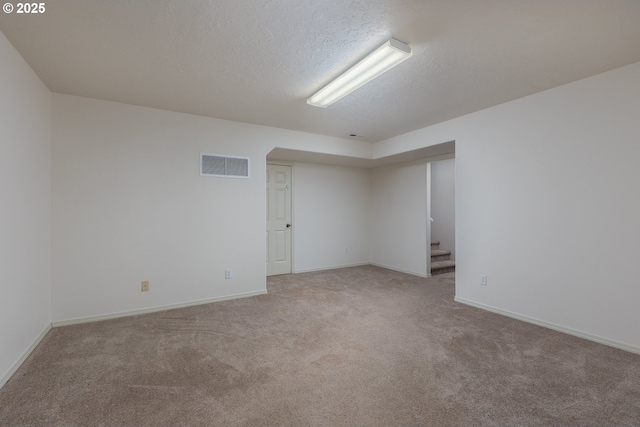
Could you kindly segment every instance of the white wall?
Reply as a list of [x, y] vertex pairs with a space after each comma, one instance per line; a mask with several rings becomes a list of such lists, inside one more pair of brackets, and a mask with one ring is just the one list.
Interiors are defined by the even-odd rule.
[[440, 249], [451, 251], [451, 260], [455, 260], [455, 159], [438, 160], [431, 163], [431, 217], [435, 220], [431, 225], [431, 241], [440, 241]]
[[[375, 156], [456, 140], [456, 248], [457, 252], [456, 295], [458, 300], [498, 310], [635, 351], [640, 352], [639, 268], [640, 242], [640, 199], [637, 195], [640, 178], [640, 127], [637, 120], [640, 107], [640, 63], [628, 66], [378, 143], [374, 149]], [[488, 287], [479, 286], [480, 274], [488, 274]]]
[[6, 381], [32, 347], [50, 327], [51, 317], [51, 94], [5, 37], [0, 32], [0, 149], [0, 199], [2, 206], [0, 210], [0, 282], [0, 387]]
[[371, 171], [370, 245], [370, 260], [373, 264], [422, 276], [427, 276], [427, 202], [426, 198], [427, 190], [426, 161], [412, 163], [375, 169]]
[[[341, 144], [348, 155], [371, 155], [371, 146], [321, 136], [65, 95], [53, 94], [53, 321], [58, 323], [100, 316], [104, 317], [170, 305], [265, 292], [265, 186], [266, 154], [276, 147], [298, 147], [311, 151], [323, 150], [339, 155]], [[199, 177], [199, 152], [251, 157], [251, 179]], [[150, 280], [150, 292], [139, 292], [142, 280]], [[233, 269], [233, 279], [224, 280], [224, 269]]]
[[369, 221], [369, 198], [370, 188], [368, 171], [364, 169], [303, 163], [294, 163], [293, 201], [294, 271], [298, 272], [368, 263], [369, 253], [368, 225]]

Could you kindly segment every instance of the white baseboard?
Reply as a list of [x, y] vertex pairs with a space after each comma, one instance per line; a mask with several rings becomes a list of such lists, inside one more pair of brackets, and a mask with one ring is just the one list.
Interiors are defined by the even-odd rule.
[[323, 267], [308, 269], [296, 270], [292, 273], [296, 274], [312, 272], [331, 270], [336, 269], [370, 265], [411, 275], [425, 278], [432, 277], [432, 274], [425, 275], [410, 271], [400, 269], [377, 263], [363, 262], [365, 263], [359, 263], [343, 265]]
[[370, 265], [373, 265], [378, 267], [387, 269], [411, 275], [420, 277], [427, 278], [431, 276], [429, 273], [429, 275], [406, 270], [400, 269], [382, 264], [376, 263], [370, 263]]
[[362, 263], [359, 263], [339, 265], [333, 266], [321, 267], [309, 269], [304, 269], [296, 270], [292, 273], [296, 274], [312, 272], [331, 270], [336, 269], [353, 267], [370, 265], [370, 263], [366, 262]]
[[266, 294], [267, 290], [230, 295], [208, 299], [198, 300], [180, 303], [157, 306], [141, 309], [111, 313], [100, 315], [81, 317], [51, 322], [53, 327], [58, 327], [93, 322], [112, 319], [150, 313], [194, 306], [229, 300], [249, 297]]
[[574, 336], [592, 341], [612, 347], [627, 351], [633, 353], [640, 354], [640, 347], [633, 346], [577, 330], [526, 316], [515, 313], [455, 296], [454, 300], [461, 303], [509, 317], [529, 323], [544, 327]]
[[4, 386], [20, 367], [33, 351], [42, 340], [52, 328], [51, 324], [48, 324], [43, 330], [33, 341], [30, 345], [25, 351], [22, 355], [10, 368], [0, 379], [0, 389]]

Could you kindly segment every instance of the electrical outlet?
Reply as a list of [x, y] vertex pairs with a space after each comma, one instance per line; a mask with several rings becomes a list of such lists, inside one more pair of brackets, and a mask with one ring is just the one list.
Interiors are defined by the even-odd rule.
[[480, 285], [485, 286], [487, 286], [487, 276], [485, 275], [481, 275], [480, 278]]
[[231, 279], [232, 277], [232, 270], [230, 269], [225, 269], [225, 279]]
[[141, 291], [144, 292], [149, 291], [149, 281], [142, 281], [141, 286]]

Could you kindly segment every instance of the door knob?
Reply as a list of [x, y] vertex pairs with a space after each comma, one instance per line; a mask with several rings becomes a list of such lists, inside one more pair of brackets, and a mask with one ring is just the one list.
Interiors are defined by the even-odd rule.
[[289, 228], [291, 227], [291, 224], [286, 224], [286, 227]]

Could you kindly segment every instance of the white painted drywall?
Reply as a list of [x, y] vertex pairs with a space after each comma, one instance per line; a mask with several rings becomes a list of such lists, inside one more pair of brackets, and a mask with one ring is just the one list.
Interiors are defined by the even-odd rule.
[[294, 271], [298, 272], [369, 263], [369, 241], [368, 237], [370, 184], [368, 170], [355, 168], [304, 163], [294, 163], [293, 201]]
[[[333, 154], [371, 156], [371, 145], [315, 135], [59, 94], [53, 94], [53, 321], [62, 322], [226, 297], [265, 292], [265, 188], [266, 154], [276, 147], [297, 147], [310, 151], [325, 150]], [[199, 177], [199, 152], [251, 158], [251, 179]], [[150, 280], [150, 292], [141, 293], [139, 283], [144, 280]], [[232, 269], [233, 279], [224, 279], [224, 269]]]
[[413, 163], [379, 168], [371, 171], [370, 243], [370, 260], [373, 264], [422, 276], [427, 276], [427, 232], [426, 227], [427, 215], [426, 160]]
[[[373, 148], [376, 156], [456, 140], [456, 295], [458, 299], [522, 316], [640, 352], [639, 268], [640, 244], [640, 199], [638, 195], [640, 147], [638, 116], [640, 109], [640, 62], [625, 67], [384, 141]], [[480, 274], [488, 275], [488, 287], [479, 286]]]
[[431, 163], [431, 216], [434, 220], [431, 226], [431, 241], [440, 241], [440, 249], [451, 251], [451, 260], [455, 260], [455, 159], [438, 160]]
[[0, 387], [33, 345], [51, 325], [51, 93], [4, 36], [0, 33], [0, 201], [0, 334]]

